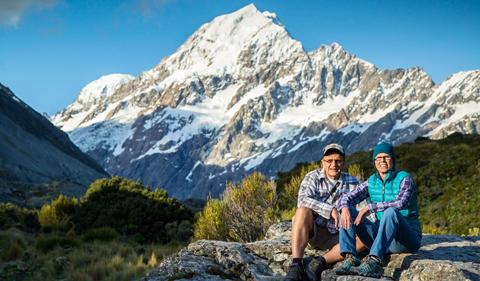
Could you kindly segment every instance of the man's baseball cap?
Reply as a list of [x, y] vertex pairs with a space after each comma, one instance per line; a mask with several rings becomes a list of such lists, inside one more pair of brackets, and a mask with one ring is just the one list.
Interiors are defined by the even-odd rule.
[[332, 150], [334, 150], [338, 152], [343, 156], [345, 156], [345, 152], [344, 148], [340, 145], [335, 143], [331, 143], [324, 147], [323, 151], [323, 155], [324, 157], [326, 153]]

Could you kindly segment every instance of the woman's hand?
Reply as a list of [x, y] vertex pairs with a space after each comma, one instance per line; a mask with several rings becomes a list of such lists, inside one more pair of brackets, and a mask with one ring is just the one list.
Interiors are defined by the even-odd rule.
[[343, 207], [341, 211], [341, 227], [345, 229], [349, 229], [351, 220], [351, 215], [349, 211], [348, 207]]
[[357, 226], [361, 223], [365, 215], [367, 215], [369, 210], [368, 211], [368, 206], [366, 206], [362, 208], [358, 214], [358, 215], [355, 220], [354, 223]]

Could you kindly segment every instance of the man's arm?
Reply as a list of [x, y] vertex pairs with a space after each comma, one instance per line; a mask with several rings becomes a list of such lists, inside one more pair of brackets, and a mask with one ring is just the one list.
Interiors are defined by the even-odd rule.
[[[328, 192], [327, 188], [322, 186], [316, 187], [315, 182], [315, 178], [311, 174], [307, 174], [307, 175], [303, 180], [300, 186], [298, 196], [298, 201], [297, 208], [304, 207], [309, 208], [321, 216], [327, 219], [331, 219], [331, 213], [334, 206], [325, 202], [318, 200], [316, 196], [316, 188], [321, 188], [319, 189], [325, 188], [324, 191]], [[323, 191], [322, 189], [318, 191]]]

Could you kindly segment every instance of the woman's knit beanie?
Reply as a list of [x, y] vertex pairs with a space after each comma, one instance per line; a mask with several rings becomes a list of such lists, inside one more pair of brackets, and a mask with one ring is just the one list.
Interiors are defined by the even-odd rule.
[[377, 144], [374, 149], [373, 152], [372, 160], [375, 167], [375, 157], [380, 153], [384, 153], [390, 155], [393, 161], [393, 169], [395, 169], [396, 158], [397, 158], [393, 147], [390, 143], [386, 142], [381, 142]]

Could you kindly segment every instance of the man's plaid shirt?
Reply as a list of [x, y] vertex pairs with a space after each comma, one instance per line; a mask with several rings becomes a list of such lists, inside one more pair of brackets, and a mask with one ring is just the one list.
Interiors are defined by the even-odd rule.
[[335, 226], [335, 222], [330, 216], [332, 210], [337, 204], [341, 196], [355, 189], [355, 188], [359, 183], [357, 178], [342, 172], [340, 177], [337, 182], [336, 187], [328, 183], [323, 169], [316, 169], [316, 170], [309, 172], [304, 178], [300, 186], [298, 196], [298, 201], [297, 208], [304, 207], [311, 209], [313, 211], [315, 222], [319, 225], [326, 226], [329, 232], [333, 234], [338, 232]]

